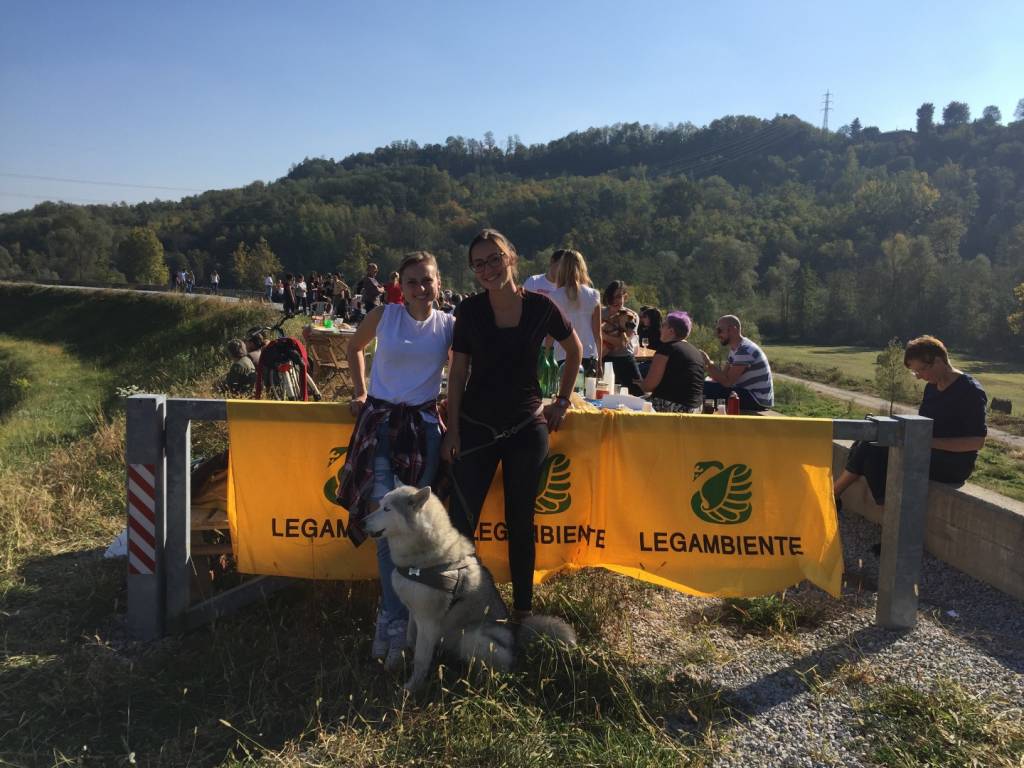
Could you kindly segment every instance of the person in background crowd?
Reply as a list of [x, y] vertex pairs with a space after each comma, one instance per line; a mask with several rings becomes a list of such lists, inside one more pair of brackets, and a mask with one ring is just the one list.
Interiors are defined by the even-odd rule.
[[[398, 271], [404, 302], [392, 302], [372, 310], [349, 341], [348, 358], [351, 364], [354, 394], [349, 406], [356, 420], [339, 485], [339, 500], [351, 513], [350, 536], [365, 537], [358, 523], [378, 506], [379, 500], [399, 483], [424, 487], [433, 483], [438, 468], [441, 428], [437, 405], [443, 367], [449, 358], [455, 319], [432, 308], [441, 284], [434, 256], [422, 250], [406, 255]], [[384, 658], [388, 668], [398, 664], [407, 645], [408, 612], [393, 589], [391, 577], [394, 567], [386, 539], [376, 539], [382, 595], [371, 652], [374, 658]], [[377, 343], [369, 387], [365, 386], [364, 349], [375, 338]]]
[[[926, 335], [914, 339], [906, 344], [903, 363], [915, 377], [926, 382], [918, 415], [933, 419], [933, 426], [929, 474], [930, 480], [960, 486], [970, 477], [987, 435], [986, 415], [987, 395], [977, 380], [951, 365], [947, 348], [938, 338]], [[838, 509], [842, 509], [841, 494], [863, 476], [877, 504], [884, 504], [886, 487], [888, 448], [871, 443], [857, 441], [851, 448], [845, 468], [833, 486]]]
[[[601, 295], [593, 288], [584, 257], [578, 250], [561, 249], [552, 254], [552, 263], [557, 264], [556, 275], [556, 290], [548, 295], [575, 329], [582, 347], [583, 365], [587, 375], [595, 376], [599, 375], [601, 360]], [[559, 347], [554, 354], [559, 362], [565, 359], [565, 351]]]
[[[473, 538], [482, 507], [500, 461], [504, 478], [505, 510], [513, 599], [512, 621], [521, 621], [531, 610], [535, 559], [534, 502], [548, 448], [548, 432], [558, 430], [565, 418], [582, 355], [579, 339], [556, 305], [543, 295], [522, 290], [516, 286], [517, 251], [509, 240], [497, 230], [483, 229], [469, 247], [469, 265], [485, 292], [462, 301], [455, 322], [448, 392], [448, 430], [442, 443], [441, 458], [453, 462], [451, 514], [453, 525], [468, 538]], [[543, 409], [537, 374], [538, 352], [549, 335], [566, 351], [566, 362], [555, 401]]]
[[189, 269], [185, 274], [185, 279], [186, 293], [193, 293], [196, 280], [194, 273]]
[[211, 292], [215, 295], [219, 294], [220, 277], [217, 270], [213, 270], [210, 276]]
[[715, 333], [722, 346], [730, 349], [727, 365], [721, 368], [713, 363], [707, 353], [701, 352], [705, 360], [706, 371], [711, 380], [704, 383], [704, 397], [711, 399], [726, 399], [734, 390], [739, 397], [741, 410], [760, 411], [770, 409], [774, 404], [773, 378], [767, 356], [757, 344], [742, 335], [741, 322], [734, 314], [720, 317], [716, 324]]
[[284, 297], [285, 286], [284, 279], [278, 278], [274, 287], [274, 293], [273, 291], [272, 301], [276, 303], [284, 303]]
[[255, 386], [257, 371], [254, 363], [247, 353], [247, 344], [240, 339], [233, 339], [228, 342], [226, 347], [228, 355], [232, 362], [231, 366], [223, 381], [223, 389], [230, 394], [237, 396], [251, 394]]
[[641, 346], [648, 346], [652, 348], [656, 347], [661, 341], [661, 329], [662, 317], [660, 312], [657, 308], [651, 307], [642, 307], [639, 316], [638, 339]]
[[558, 261], [563, 251], [560, 249], [552, 253], [546, 273], [542, 273], [530, 276], [523, 282], [523, 288], [527, 291], [549, 295], [557, 289], [556, 281], [557, 277]]
[[660, 337], [646, 377], [636, 383], [643, 391], [652, 393], [651, 403], [656, 412], [667, 412], [700, 413], [702, 409], [705, 372], [704, 358], [701, 352], [686, 340], [692, 330], [692, 320], [687, 312], [670, 312], [660, 324]]
[[291, 317], [295, 315], [297, 305], [296, 300], [294, 286], [294, 278], [291, 273], [287, 273], [284, 278], [282, 289], [282, 297], [283, 311], [287, 317]]
[[440, 309], [444, 312], [450, 314], [453, 312], [454, 306], [452, 300], [452, 293], [449, 289], [443, 292], [440, 302]]
[[400, 276], [398, 272], [391, 272], [389, 285], [385, 286], [386, 303], [390, 304], [403, 302], [403, 291], [400, 282]]
[[637, 332], [639, 317], [635, 312], [624, 305], [628, 295], [628, 287], [622, 280], [613, 280], [606, 288], [603, 295], [602, 326], [603, 359], [613, 364], [616, 387], [628, 387], [631, 394], [643, 395], [636, 382], [641, 377], [635, 356], [639, 346]]
[[300, 274], [294, 282], [294, 289], [296, 309], [301, 309], [304, 314], [308, 312], [309, 307], [308, 298], [308, 284], [306, 283], [304, 275]]
[[322, 297], [322, 278], [316, 271], [312, 272], [308, 281], [308, 298], [310, 305], [311, 305], [320, 301]]
[[269, 340], [260, 328], [256, 327], [247, 331], [244, 341], [247, 355], [253, 363], [254, 367], [258, 366], [262, 349], [269, 344]]
[[332, 294], [333, 292], [333, 307], [335, 316], [340, 317], [344, 322], [350, 318], [351, 310], [352, 293], [350, 288], [340, 276], [335, 272], [333, 283]]
[[357, 282], [355, 288], [355, 292], [361, 296], [361, 309], [364, 315], [368, 313], [382, 302], [382, 298], [385, 292], [384, 286], [376, 279], [379, 269], [375, 263], [368, 263], [367, 268], [366, 275]]
[[271, 274], [267, 274], [264, 278], [264, 285], [265, 297], [268, 302], [272, 302], [273, 298], [275, 281]]

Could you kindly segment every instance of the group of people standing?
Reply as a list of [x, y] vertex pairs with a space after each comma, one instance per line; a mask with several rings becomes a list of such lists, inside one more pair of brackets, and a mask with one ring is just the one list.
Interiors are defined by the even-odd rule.
[[[399, 483], [423, 488], [436, 482], [442, 463], [450, 466], [450, 514], [454, 527], [471, 539], [499, 463], [503, 471], [505, 517], [513, 593], [512, 622], [520, 621], [531, 612], [535, 560], [534, 499], [549, 446], [549, 435], [563, 425], [579, 369], [598, 370], [604, 360], [611, 361], [622, 384], [653, 393], [655, 405], [662, 411], [699, 410], [708, 359], [685, 341], [693, 324], [686, 312], [671, 312], [660, 323], [656, 353], [645, 376], [641, 377], [635, 358], [639, 317], [624, 305], [629, 293], [623, 281], [614, 281], [601, 295], [592, 287], [583, 254], [567, 248], [553, 252], [548, 272], [519, 283], [517, 249], [506, 236], [494, 229], [484, 229], [471, 241], [466, 259], [482, 291], [465, 297], [452, 314], [439, 308], [444, 292], [435, 257], [422, 251], [406, 255], [396, 273], [402, 302], [376, 303], [359, 325], [347, 348], [355, 393], [348, 406], [356, 420], [339, 483], [339, 502], [351, 512], [350, 525], [354, 541], [363, 541], [359, 522], [377, 507], [384, 495]], [[375, 540], [383, 592], [371, 652], [388, 665], [398, 664], [406, 647], [408, 614], [395, 593], [391, 578], [394, 568], [385, 538]], [[562, 366], [556, 396], [545, 406], [535, 365], [544, 344], [553, 344]], [[375, 339], [377, 349], [368, 383], [365, 368], [365, 349]], [[449, 370], [445, 415], [438, 410], [444, 366]], [[374, 264], [363, 281], [377, 279]], [[736, 334], [722, 331], [723, 344]], [[721, 321], [722, 328], [740, 329]]]

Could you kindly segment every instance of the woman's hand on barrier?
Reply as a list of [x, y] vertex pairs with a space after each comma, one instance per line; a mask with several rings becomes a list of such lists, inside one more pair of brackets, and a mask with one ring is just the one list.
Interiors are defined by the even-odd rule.
[[458, 458], [461, 448], [461, 443], [460, 436], [457, 430], [449, 427], [442, 440], [440, 451], [440, 457], [443, 461], [452, 462]]
[[366, 395], [352, 398], [349, 402], [349, 409], [352, 416], [358, 418], [359, 415], [366, 402]]

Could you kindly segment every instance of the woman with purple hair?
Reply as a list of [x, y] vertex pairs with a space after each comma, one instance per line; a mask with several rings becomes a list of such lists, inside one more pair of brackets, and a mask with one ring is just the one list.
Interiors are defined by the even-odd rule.
[[635, 382], [643, 391], [652, 393], [651, 402], [656, 412], [700, 413], [703, 405], [703, 389], [705, 374], [705, 367], [702, 353], [686, 340], [692, 328], [692, 321], [688, 313], [683, 311], [673, 311], [662, 320], [660, 327], [660, 340], [646, 377]]

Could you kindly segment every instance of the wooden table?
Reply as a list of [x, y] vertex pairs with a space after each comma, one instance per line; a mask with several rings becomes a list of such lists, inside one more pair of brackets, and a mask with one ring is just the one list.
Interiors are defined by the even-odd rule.
[[346, 327], [337, 329], [311, 325], [306, 325], [302, 331], [313, 378], [326, 399], [339, 399], [344, 396], [350, 397], [354, 392], [348, 358], [348, 344], [356, 328]]
[[644, 347], [640, 346], [634, 356], [638, 360], [643, 360], [652, 358], [656, 353], [656, 349], [649, 347]]

